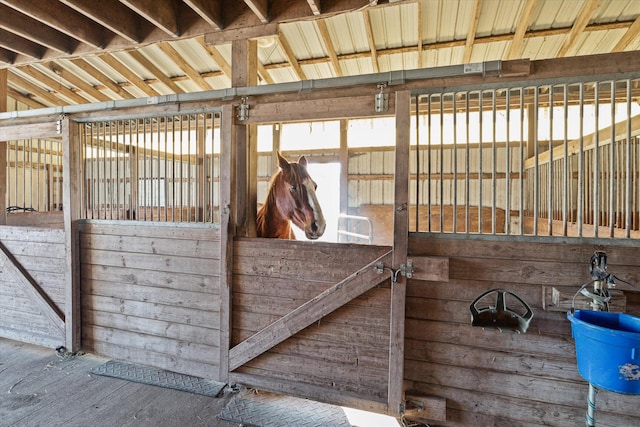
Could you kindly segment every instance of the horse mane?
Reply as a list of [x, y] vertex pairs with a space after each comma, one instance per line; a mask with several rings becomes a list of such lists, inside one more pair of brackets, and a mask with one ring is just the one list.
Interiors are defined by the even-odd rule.
[[[274, 189], [276, 180], [280, 179], [284, 179], [282, 170], [274, 174], [270, 180], [268, 187], [266, 201], [258, 211], [256, 218], [257, 234], [258, 237], [272, 237], [284, 239], [296, 239], [288, 219], [281, 215], [276, 206], [277, 202], [277, 195]], [[275, 227], [267, 222], [267, 218], [272, 218], [272, 222], [276, 225]], [[274, 217], [277, 221], [273, 221]]]

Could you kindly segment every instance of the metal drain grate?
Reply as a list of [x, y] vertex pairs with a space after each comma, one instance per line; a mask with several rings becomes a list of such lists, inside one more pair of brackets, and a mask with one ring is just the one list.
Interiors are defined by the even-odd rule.
[[346, 415], [340, 407], [303, 399], [261, 392], [257, 393], [247, 392], [233, 398], [217, 417], [223, 420], [238, 423], [246, 427], [288, 427], [292, 426], [301, 427], [352, 427]]
[[98, 375], [112, 377], [150, 385], [194, 393], [213, 397], [217, 397], [224, 388], [226, 384], [191, 376], [149, 367], [117, 361], [109, 361], [104, 364], [92, 369], [91, 373]]

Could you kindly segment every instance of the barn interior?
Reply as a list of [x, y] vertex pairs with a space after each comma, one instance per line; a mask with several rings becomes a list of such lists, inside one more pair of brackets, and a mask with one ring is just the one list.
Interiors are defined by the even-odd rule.
[[[10, 350], [0, 349], [0, 363], [8, 366], [31, 347], [69, 358], [82, 353], [234, 386], [387, 415], [406, 425], [455, 426], [517, 426], [638, 426], [640, 322], [640, 117], [640, 3], [631, 0], [247, 0], [234, 2], [190, 0], [28, 1], [0, 0], [0, 336]], [[328, 226], [322, 238], [310, 242], [298, 231], [296, 240], [256, 238], [256, 211], [266, 200], [272, 174], [279, 172], [277, 152], [292, 161], [305, 156]], [[586, 376], [581, 363], [608, 363], [617, 349], [608, 344], [592, 362], [579, 358], [576, 310], [623, 313], [632, 352], [626, 372], [609, 362], [605, 383]], [[0, 367], [0, 385], [10, 392], [0, 399], [0, 415], [12, 425], [38, 424], [48, 401], [17, 410], [20, 379]], [[77, 423], [110, 416], [91, 407], [77, 412]], [[199, 408], [205, 426], [224, 422]], [[98, 388], [84, 379], [76, 387], [94, 391]]]

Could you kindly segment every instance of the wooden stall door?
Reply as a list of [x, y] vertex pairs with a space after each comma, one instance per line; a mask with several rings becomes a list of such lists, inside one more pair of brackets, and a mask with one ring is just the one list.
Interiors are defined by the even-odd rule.
[[12, 141], [36, 139], [61, 139], [60, 122], [50, 121], [49, 122], [7, 126], [0, 126], [0, 286], [0, 300], [5, 302], [0, 304], [0, 336], [34, 344], [54, 347], [65, 345], [66, 329], [65, 319], [66, 301], [66, 277], [59, 272], [64, 270], [66, 264], [65, 235], [64, 230], [29, 227], [7, 227], [6, 199], [7, 195], [7, 166], [18, 167], [18, 159], [9, 159], [8, 151]]
[[262, 389], [384, 413], [394, 412], [396, 408], [389, 408], [390, 394], [394, 381], [403, 379], [391, 376], [397, 361], [391, 360], [395, 332], [391, 320], [391, 306], [394, 290], [390, 280], [391, 247], [247, 238], [237, 238], [234, 244], [232, 320], [232, 334], [229, 362], [230, 381]]

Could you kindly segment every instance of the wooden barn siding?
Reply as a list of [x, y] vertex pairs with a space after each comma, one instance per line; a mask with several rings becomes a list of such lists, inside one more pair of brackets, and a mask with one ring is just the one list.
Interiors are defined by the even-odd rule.
[[[0, 241], [13, 255], [61, 311], [65, 310], [64, 239], [64, 230], [41, 228], [0, 226]], [[0, 335], [7, 338], [53, 348], [64, 344], [64, 337], [58, 329], [52, 326], [50, 321], [24, 291], [23, 287], [10, 275], [0, 269]]]
[[80, 235], [82, 306], [82, 344], [84, 349], [100, 355], [147, 365], [182, 373], [213, 379], [218, 377], [220, 296], [219, 287], [220, 257], [220, 231], [213, 227], [136, 223], [97, 223], [87, 222], [81, 224]]
[[[542, 285], [570, 286], [574, 293], [581, 284], [589, 281], [588, 262], [596, 247], [608, 254], [608, 271], [635, 284], [640, 281], [640, 261], [637, 247], [602, 244], [513, 242], [503, 239], [461, 239], [442, 236], [432, 238], [414, 235], [409, 240], [410, 255], [448, 256], [450, 264], [450, 278], [448, 283], [409, 281], [407, 289], [405, 379], [407, 387], [422, 393], [447, 398], [447, 426], [491, 425], [496, 426], [527, 426], [540, 425], [569, 426], [584, 425], [588, 384], [578, 375], [570, 323], [563, 312], [545, 312], [542, 308]], [[469, 305], [481, 292], [498, 287], [514, 292], [530, 304], [535, 312], [527, 334], [517, 335], [471, 327]], [[602, 391], [597, 396], [597, 421], [599, 426], [627, 426], [640, 425], [637, 396], [628, 396]], [[627, 296], [627, 312], [640, 316], [640, 299], [636, 292], [625, 292]]]
[[[379, 402], [386, 402], [390, 313], [390, 291], [387, 279], [378, 287], [366, 292], [326, 317], [234, 371], [263, 379], [278, 391], [286, 391], [295, 395], [297, 390], [316, 390], [315, 397], [321, 400], [327, 395], [342, 399], [346, 396]], [[232, 329], [232, 347], [301, 305], [389, 250], [386, 246], [339, 245], [332, 243], [239, 238], [234, 245]], [[326, 390], [325, 394], [317, 392], [318, 388]]]

